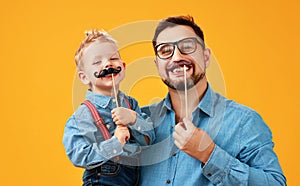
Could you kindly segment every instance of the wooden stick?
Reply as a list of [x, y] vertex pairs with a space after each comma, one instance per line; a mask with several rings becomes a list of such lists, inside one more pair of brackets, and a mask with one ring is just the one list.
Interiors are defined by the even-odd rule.
[[185, 91], [185, 117], [188, 118], [188, 107], [187, 92], [187, 76], [186, 71], [186, 67], [184, 64], [184, 77]]
[[[116, 106], [118, 109], [119, 105], [118, 102], [116, 89], [114, 77], [113, 72], [112, 75], [112, 79], [114, 94], [115, 96]], [[128, 141], [129, 140], [129, 136], [126, 136], [125, 139], [125, 141]]]
[[112, 72], [112, 79], [114, 94], [116, 103], [116, 107], [119, 107], [117, 96], [117, 94], [115, 85], [114, 76]]

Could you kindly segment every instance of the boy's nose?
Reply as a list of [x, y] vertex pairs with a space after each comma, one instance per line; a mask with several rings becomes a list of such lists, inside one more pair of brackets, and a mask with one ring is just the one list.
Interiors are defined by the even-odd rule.
[[105, 68], [112, 67], [113, 66], [111, 61], [109, 60], [105, 60], [104, 62], [104, 66]]

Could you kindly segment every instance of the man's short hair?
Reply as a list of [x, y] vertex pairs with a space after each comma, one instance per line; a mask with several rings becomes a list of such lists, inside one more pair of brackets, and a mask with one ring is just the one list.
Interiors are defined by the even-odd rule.
[[165, 29], [169, 27], [175, 27], [173, 26], [183, 25], [191, 27], [197, 35], [201, 38], [203, 42], [203, 46], [205, 46], [204, 37], [203, 31], [201, 29], [194, 21], [193, 17], [188, 15], [186, 16], [179, 16], [169, 17], [165, 19], [161, 20], [156, 28], [154, 36], [152, 40], [153, 47], [155, 47], [157, 42], [157, 38], [160, 33]]

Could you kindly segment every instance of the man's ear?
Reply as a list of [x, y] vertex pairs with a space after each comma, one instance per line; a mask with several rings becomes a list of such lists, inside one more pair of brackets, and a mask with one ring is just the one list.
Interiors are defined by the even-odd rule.
[[205, 66], [207, 69], [210, 63], [210, 60], [211, 52], [209, 48], [206, 48], [204, 51], [204, 58]]
[[156, 57], [153, 62], [154, 62], [157, 67], [158, 62]]
[[121, 63], [123, 64], [124, 69], [126, 69], [126, 63], [125, 62]]
[[83, 84], [88, 85], [90, 82], [89, 78], [88, 78], [84, 72], [80, 70], [79, 72], [78, 70], [78, 76], [80, 80], [81, 80]]

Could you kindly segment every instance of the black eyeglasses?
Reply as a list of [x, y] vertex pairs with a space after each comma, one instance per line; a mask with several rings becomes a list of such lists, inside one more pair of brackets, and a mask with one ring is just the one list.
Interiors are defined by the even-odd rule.
[[175, 42], [161, 43], [155, 46], [155, 52], [157, 56], [161, 59], [167, 59], [174, 55], [175, 47], [176, 45], [181, 54], [190, 54], [196, 51], [197, 47], [197, 43], [199, 43], [204, 49], [204, 44], [201, 42], [197, 40], [197, 38], [192, 37], [190, 38], [186, 38]]

